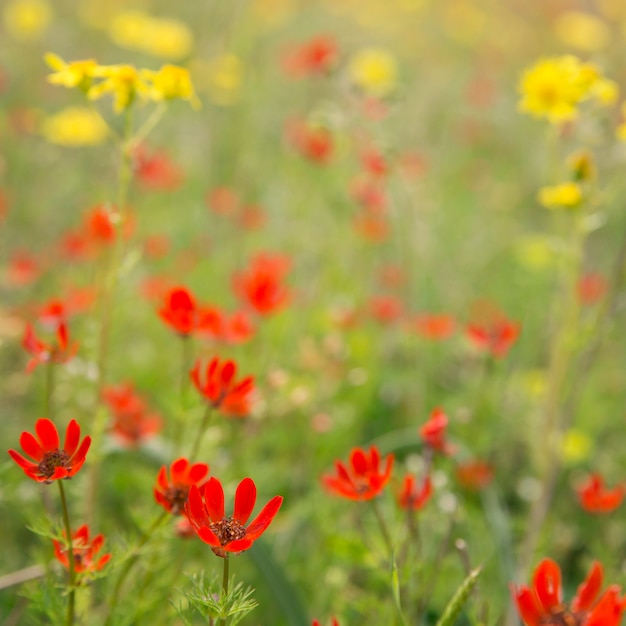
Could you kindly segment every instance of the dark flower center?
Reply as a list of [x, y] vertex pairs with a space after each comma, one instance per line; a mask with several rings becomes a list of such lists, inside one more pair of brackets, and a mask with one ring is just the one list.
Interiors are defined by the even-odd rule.
[[223, 546], [231, 542], [244, 538], [246, 534], [246, 530], [241, 523], [231, 517], [227, 517], [218, 522], [211, 522], [209, 526], [211, 530], [219, 540], [221, 545]]
[[57, 467], [62, 467], [68, 470], [71, 468], [70, 459], [67, 453], [63, 450], [55, 449], [56, 450], [46, 452], [38, 466], [38, 470], [41, 476], [48, 478], [52, 477]]
[[165, 498], [172, 507], [171, 511], [173, 515], [181, 515], [184, 509], [184, 506], [188, 499], [189, 487], [187, 486], [179, 486], [173, 485], [168, 487], [164, 494]]
[[549, 626], [581, 626], [582, 620], [571, 612], [565, 605], [560, 605], [553, 608], [550, 615], [545, 623]]

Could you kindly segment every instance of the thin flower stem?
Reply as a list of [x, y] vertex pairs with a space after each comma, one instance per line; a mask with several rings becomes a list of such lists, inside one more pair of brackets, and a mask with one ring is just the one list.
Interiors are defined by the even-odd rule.
[[68, 585], [69, 589], [66, 624], [70, 626], [74, 625], [75, 605], [75, 576], [76, 578], [72, 536], [68, 507], [62, 480], [57, 480], [59, 487], [66, 538], [69, 575]]
[[204, 434], [208, 425], [209, 421], [213, 411], [213, 405], [209, 403], [204, 414], [198, 433], [194, 440], [193, 445], [189, 457], [190, 460], [193, 460], [197, 455], [200, 449], [201, 442]]
[[[229, 557], [228, 555], [223, 559], [224, 563], [223, 567], [222, 594], [222, 600], [225, 600], [228, 594], [229, 588]], [[219, 626], [226, 626], [227, 619], [224, 615], [219, 622]], [[224, 602], [223, 606], [226, 604]]]
[[54, 369], [55, 365], [53, 361], [51, 360], [46, 363], [46, 379], [45, 402], [45, 414], [49, 419], [53, 419], [53, 399], [55, 383], [55, 374]]
[[124, 583], [128, 575], [139, 558], [139, 552], [146, 544], [155, 532], [169, 515], [167, 511], [163, 511], [155, 520], [149, 528], [144, 532], [133, 553], [127, 560], [117, 580], [110, 600], [108, 604], [109, 610], [107, 618], [105, 622], [105, 626], [109, 626], [112, 622], [113, 614], [117, 604]]
[[152, 131], [156, 126], [163, 116], [167, 108], [167, 104], [161, 102], [153, 111], [146, 121], [142, 125], [131, 139], [127, 143], [127, 149], [132, 152]]
[[373, 498], [371, 502], [376, 517], [387, 549], [389, 553], [390, 558], [392, 558], [394, 550], [392, 539], [376, 498]]
[[188, 388], [189, 376], [189, 370], [191, 359], [192, 348], [191, 337], [188, 335], [182, 335], [181, 340], [182, 345], [181, 352], [181, 366], [180, 389], [180, 396], [181, 410], [184, 410], [186, 406], [186, 393]]

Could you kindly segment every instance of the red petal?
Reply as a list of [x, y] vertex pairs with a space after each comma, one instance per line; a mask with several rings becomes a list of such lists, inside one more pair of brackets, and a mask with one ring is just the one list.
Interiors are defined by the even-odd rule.
[[511, 586], [511, 590], [518, 608], [518, 611], [523, 622], [528, 626], [542, 626], [544, 613], [538, 605], [535, 594], [527, 587], [522, 587], [518, 592]]
[[267, 528], [282, 505], [283, 500], [283, 496], [274, 496], [265, 506], [249, 526], [246, 530], [246, 537], [253, 540], [259, 537]]
[[187, 502], [185, 506], [185, 510], [188, 516], [190, 522], [196, 529], [199, 527], [207, 526], [211, 521], [208, 516], [199, 490], [196, 485], [192, 485], [189, 492]]
[[223, 366], [220, 375], [221, 381], [224, 387], [229, 387], [235, 375], [236, 371], [236, 364], [232, 361], [227, 361]]
[[545, 613], [550, 613], [550, 610], [561, 603], [561, 574], [560, 569], [557, 563], [550, 559], [544, 559], [537, 568], [534, 575], [534, 589], [540, 604]]
[[247, 522], [254, 508], [256, 500], [256, 486], [251, 478], [244, 478], [237, 488], [235, 496], [234, 515], [234, 519], [238, 521], [243, 525]]
[[166, 466], [162, 466], [159, 471], [157, 477], [157, 484], [164, 492], [168, 487], [169, 485], [167, 477]]
[[216, 547], [220, 547], [221, 543], [217, 537], [211, 530], [208, 526], [202, 526], [196, 530], [199, 537], [206, 543], [211, 546]]
[[36, 422], [35, 429], [44, 451], [49, 451], [58, 449], [60, 444], [57, 430], [53, 422], [46, 418], [41, 418]]
[[186, 484], [187, 480], [186, 481], [187, 476], [189, 463], [186, 458], [180, 458], [171, 463], [170, 473], [171, 479], [173, 484], [178, 485], [182, 484]]
[[198, 483], [208, 475], [209, 471], [209, 465], [202, 463], [197, 463], [192, 465], [189, 471], [187, 479], [189, 484], [194, 484]]
[[38, 470], [38, 465], [33, 463], [25, 458], [14, 450], [8, 450], [9, 454], [16, 463], [25, 470], [27, 470], [30, 472], [34, 472]]
[[576, 595], [572, 602], [572, 610], [576, 612], [581, 611], [588, 611], [593, 605], [602, 587], [603, 573], [602, 567], [600, 563], [596, 561], [593, 564], [584, 582], [579, 587]]
[[357, 448], [353, 450], [351, 454], [350, 459], [351, 464], [354, 471], [357, 475], [363, 475], [367, 472], [368, 468], [368, 461], [362, 449]]
[[78, 449], [75, 454], [71, 458], [72, 466], [80, 462], [81, 466], [85, 459], [87, 453], [91, 444], [91, 436], [86, 436]]
[[233, 541], [223, 546], [223, 550], [229, 552], [238, 553], [246, 550], [250, 548], [254, 543], [254, 539], [246, 537], [245, 538], [238, 540]]
[[68, 456], [71, 458], [75, 451], [78, 445], [80, 437], [80, 428], [76, 420], [71, 420], [67, 427], [64, 448]]
[[211, 520], [215, 522], [220, 521], [224, 518], [224, 493], [223, 488], [219, 480], [213, 477], [208, 480], [205, 490], [204, 495], [207, 512]]
[[27, 432], [22, 432], [20, 439], [20, 444], [25, 453], [37, 461], [41, 461], [44, 455], [44, 452], [39, 442], [31, 433]]

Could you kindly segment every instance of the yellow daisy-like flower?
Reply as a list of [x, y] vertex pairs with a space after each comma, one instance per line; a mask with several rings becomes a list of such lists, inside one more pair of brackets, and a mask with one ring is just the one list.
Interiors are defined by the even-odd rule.
[[91, 87], [87, 93], [89, 99], [96, 100], [109, 93], [113, 95], [115, 112], [119, 113], [130, 107], [138, 95], [142, 100], [150, 97], [150, 88], [141, 75], [140, 71], [130, 65], [116, 65], [114, 66], [99, 66], [93, 70], [93, 77], [103, 78], [104, 80], [98, 84]]
[[565, 56], [542, 59], [529, 69], [525, 71], [520, 81], [518, 89], [522, 96], [519, 106], [522, 111], [538, 117], [546, 117], [551, 123], [558, 124], [575, 119], [577, 115], [577, 105], [583, 100], [591, 95], [590, 90], [599, 77], [598, 70], [592, 65], [583, 63], [574, 56]]
[[11, 0], [4, 5], [3, 14], [3, 21], [8, 33], [16, 39], [22, 41], [32, 41], [38, 39], [47, 29], [52, 19], [52, 11], [49, 3], [45, 0]]
[[581, 203], [583, 196], [581, 187], [576, 182], [567, 182], [552, 186], [545, 186], [540, 189], [538, 195], [538, 200], [541, 205], [548, 209], [575, 208]]
[[167, 101], [177, 99], [188, 100], [195, 108], [200, 104], [194, 90], [189, 71], [185, 68], [172, 65], [164, 65], [159, 71], [145, 70], [141, 70], [141, 76], [152, 83], [152, 89], [150, 90], [151, 98], [156, 101]]
[[397, 64], [395, 59], [387, 50], [379, 48], [367, 48], [359, 51], [351, 58], [349, 65], [349, 74], [353, 82], [367, 94], [378, 97], [383, 97], [389, 94], [395, 88], [397, 80]]
[[55, 72], [48, 76], [48, 82], [70, 88], [79, 87], [82, 91], [87, 92], [91, 86], [93, 73], [98, 65], [96, 61], [92, 59], [68, 62], [63, 61], [59, 56], [53, 53], [47, 53], [44, 58], [47, 64]]
[[95, 111], [82, 107], [69, 107], [43, 120], [41, 128], [41, 132], [47, 140], [53, 143], [70, 147], [77, 147], [100, 144], [106, 137], [108, 132], [107, 125]]

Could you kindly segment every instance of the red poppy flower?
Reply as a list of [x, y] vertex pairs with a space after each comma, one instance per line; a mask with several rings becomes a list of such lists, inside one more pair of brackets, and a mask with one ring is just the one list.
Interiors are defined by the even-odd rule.
[[[74, 570], [78, 573], [87, 573], [99, 571], [108, 563], [111, 558], [110, 552], [99, 557], [97, 556], [104, 544], [105, 539], [102, 534], [98, 534], [90, 540], [90, 531], [88, 525], [83, 525], [76, 532], [72, 534], [72, 548], [74, 563]], [[55, 557], [63, 566], [69, 569], [69, 563], [67, 546], [65, 541], [61, 542], [57, 540], [53, 540]]]
[[374, 319], [383, 324], [390, 324], [399, 320], [404, 314], [404, 305], [402, 301], [395, 296], [388, 295], [386, 296], [372, 296], [369, 302], [369, 309], [371, 314]]
[[237, 311], [224, 319], [223, 338], [227, 343], [234, 344], [244, 343], [254, 336], [256, 329], [249, 315], [243, 311]]
[[71, 420], [67, 427], [64, 446], [61, 450], [58, 431], [53, 422], [46, 418], [41, 418], [36, 422], [35, 429], [37, 437], [28, 432], [23, 432], [20, 438], [20, 444], [24, 452], [36, 462], [33, 462], [25, 458], [19, 453], [12, 449], [7, 451], [13, 459], [23, 470], [27, 476], [38, 482], [49, 483], [58, 479], [67, 479], [76, 474], [82, 466], [91, 443], [91, 438], [86, 435], [79, 447], [80, 433], [80, 428], [76, 420]]
[[289, 142], [300, 155], [315, 163], [322, 165], [328, 164], [332, 158], [334, 153], [334, 142], [332, 134], [327, 128], [320, 126], [313, 126], [301, 120], [291, 120], [286, 127], [286, 135]]
[[419, 511], [427, 504], [432, 494], [432, 482], [430, 476], [426, 476], [418, 487], [415, 477], [411, 474], [407, 474], [404, 479], [402, 489], [398, 496], [398, 504], [403, 509]]
[[191, 464], [186, 458], [179, 458], [172, 463], [170, 467], [171, 482], [168, 478], [166, 466], [162, 466], [157, 477], [157, 483], [153, 490], [157, 503], [174, 515], [182, 515], [184, 511], [184, 506], [187, 500], [191, 485], [196, 485], [202, 490], [204, 486], [202, 482], [209, 472], [209, 465], [202, 463]]
[[[339, 626], [339, 623], [337, 619], [332, 617], [331, 626]], [[313, 626], [321, 626], [320, 622], [317, 620], [313, 620], [312, 625]]]
[[187, 289], [183, 287], [176, 287], [169, 290], [165, 297], [165, 301], [158, 313], [162, 320], [182, 336], [187, 336], [197, 329], [199, 310], [196, 304], [195, 299], [191, 292]]
[[367, 177], [358, 177], [350, 184], [350, 193], [353, 199], [364, 209], [368, 211], [373, 215], [381, 215], [385, 209], [388, 203], [387, 194], [379, 181], [374, 181]]
[[601, 300], [607, 292], [608, 286], [607, 280], [602, 274], [596, 273], [587, 273], [582, 276], [578, 282], [577, 287], [577, 293], [579, 300], [582, 304], [589, 305], [595, 304]]
[[248, 415], [250, 412], [255, 391], [254, 379], [251, 375], [239, 381], [235, 380], [237, 369], [235, 362], [230, 360], [220, 363], [219, 357], [214, 357], [205, 367], [203, 373], [201, 360], [197, 361], [190, 373], [191, 378], [197, 390], [216, 408], [226, 415], [241, 417]]
[[283, 66], [286, 72], [295, 78], [301, 78], [311, 75], [327, 73], [336, 63], [338, 53], [336, 40], [328, 35], [318, 35], [307, 41], [302, 44], [290, 53], [286, 55], [283, 61]]
[[444, 340], [452, 336], [455, 330], [455, 321], [452, 316], [445, 314], [420, 314], [414, 318], [413, 325], [416, 331], [425, 338], [435, 340]]
[[503, 318], [497, 318], [481, 325], [475, 324], [471, 324], [467, 326], [466, 331], [467, 336], [472, 343], [480, 350], [488, 353], [492, 356], [498, 358], [504, 357], [517, 340], [520, 330], [520, 324]]
[[37, 337], [31, 324], [26, 325], [25, 332], [22, 341], [22, 346], [32, 357], [27, 364], [26, 371], [30, 373], [40, 364], [49, 362], [56, 363], [64, 363], [70, 360], [75, 354], [78, 348], [78, 343], [69, 344], [69, 337], [67, 327], [65, 323], [61, 323], [57, 325], [56, 334], [56, 342], [52, 344], [46, 343], [41, 340]]
[[223, 487], [218, 479], [211, 477], [206, 485], [203, 496], [197, 485], [192, 485], [189, 492], [188, 501], [185, 506], [185, 511], [192, 526], [201, 540], [208, 544], [216, 555], [226, 559], [230, 553], [237, 554], [250, 548], [253, 544], [265, 531], [282, 505], [283, 500], [282, 496], [274, 496], [263, 508], [254, 520], [246, 528], [245, 526], [254, 508], [256, 501], [256, 487], [252, 479], [248, 478], [243, 479], [237, 488], [235, 496], [234, 511], [232, 516], [225, 516]]
[[544, 559], [535, 570], [532, 587], [523, 586], [518, 589], [512, 586], [512, 592], [521, 618], [526, 626], [619, 626], [625, 603], [619, 598], [619, 588], [613, 585], [598, 599], [602, 585], [603, 571], [600, 563], [594, 562], [585, 581], [580, 585], [569, 607], [562, 601], [561, 580], [561, 572], [557, 563], [550, 559]]
[[6, 269], [5, 279], [8, 285], [17, 287], [27, 285], [35, 281], [41, 274], [41, 269], [39, 261], [31, 254], [25, 251], [17, 251], [13, 253]]
[[328, 475], [323, 476], [322, 480], [327, 489], [336, 495], [353, 500], [370, 500], [380, 494], [390, 480], [395, 455], [389, 454], [385, 460], [385, 466], [381, 469], [381, 457], [377, 447], [371, 446], [369, 452], [359, 448], [353, 449], [350, 456], [350, 468], [346, 467], [341, 461], [335, 461], [336, 476]]
[[136, 148], [134, 155], [134, 170], [135, 176], [140, 186], [147, 190], [160, 191], [170, 191], [179, 188], [183, 180], [183, 174], [181, 169], [174, 163], [166, 152], [162, 150], [151, 151], [145, 146], [141, 145]]
[[487, 462], [480, 460], [477, 460], [457, 465], [455, 473], [457, 481], [461, 487], [470, 490], [479, 490], [484, 488], [493, 480], [494, 474], [493, 467]]
[[613, 512], [621, 505], [626, 493], [626, 488], [623, 484], [611, 489], [607, 489], [604, 484], [604, 480], [602, 476], [598, 474], [591, 474], [585, 483], [579, 487], [577, 491], [580, 503], [583, 509], [588, 512], [597, 514]]
[[261, 315], [268, 315], [284, 307], [289, 299], [289, 293], [282, 281], [283, 281], [289, 269], [290, 263], [289, 259], [281, 255], [271, 255], [261, 254], [253, 259], [248, 269], [235, 274], [233, 281], [234, 290], [238, 297], [255, 312]]
[[363, 211], [360, 215], [354, 218], [354, 227], [357, 233], [369, 242], [376, 243], [380, 243], [388, 239], [390, 232], [389, 224], [387, 218], [369, 211]]
[[420, 427], [420, 434], [425, 445], [435, 451], [440, 452], [445, 455], [453, 453], [453, 449], [446, 440], [446, 433], [449, 420], [441, 408], [435, 408], [432, 412], [428, 421]]

